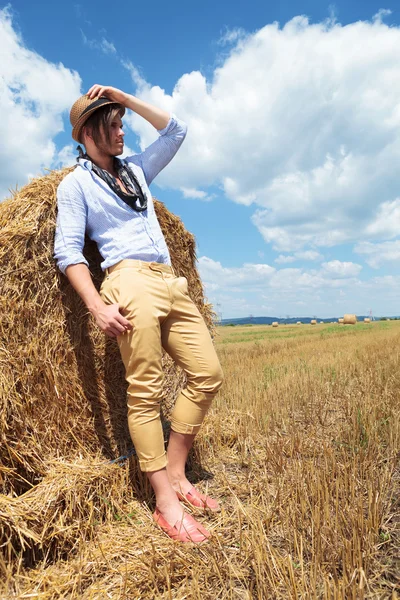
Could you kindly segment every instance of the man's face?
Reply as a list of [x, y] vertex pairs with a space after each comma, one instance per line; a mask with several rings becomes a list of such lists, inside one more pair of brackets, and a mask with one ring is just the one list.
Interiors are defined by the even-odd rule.
[[121, 117], [118, 113], [112, 120], [110, 124], [109, 137], [109, 143], [104, 134], [103, 126], [101, 129], [102, 136], [102, 140], [101, 144], [99, 148], [105, 153], [111, 156], [117, 156], [123, 154], [124, 143], [123, 139], [125, 134], [123, 130], [123, 125]]

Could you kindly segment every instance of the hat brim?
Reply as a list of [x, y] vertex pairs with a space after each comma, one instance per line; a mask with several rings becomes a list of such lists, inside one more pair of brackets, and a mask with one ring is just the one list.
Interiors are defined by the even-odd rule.
[[125, 113], [125, 107], [114, 101], [112, 101], [106, 98], [99, 98], [95, 102], [85, 109], [81, 115], [73, 128], [72, 133], [72, 138], [77, 142], [81, 143], [80, 136], [81, 130], [88, 118], [97, 110], [102, 107], [106, 105], [113, 104], [121, 106], [122, 117]]

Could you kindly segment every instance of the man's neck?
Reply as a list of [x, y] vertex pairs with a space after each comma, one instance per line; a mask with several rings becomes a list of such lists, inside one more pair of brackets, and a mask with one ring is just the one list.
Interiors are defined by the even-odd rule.
[[105, 170], [115, 176], [116, 175], [114, 165], [114, 156], [107, 155], [100, 153], [95, 153], [89, 155], [92, 161], [99, 167], [104, 170]]

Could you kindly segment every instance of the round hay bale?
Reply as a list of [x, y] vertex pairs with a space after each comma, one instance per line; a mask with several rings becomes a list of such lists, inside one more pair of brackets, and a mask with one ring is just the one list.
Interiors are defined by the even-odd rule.
[[364, 317], [364, 323], [371, 323], [371, 319], [366, 317], [365, 319]]
[[296, 321], [298, 322], [295, 324], [300, 325], [303, 323], [301, 321]]
[[272, 327], [278, 327], [278, 322], [272, 322]]
[[[25, 493], [19, 496], [0, 495], [0, 540], [1, 544], [0, 557], [8, 563], [24, 561], [25, 565], [33, 566], [35, 563], [60, 559], [68, 552], [76, 547], [77, 539], [91, 540], [94, 534], [93, 512], [98, 522], [106, 519], [112, 521], [120, 508], [126, 488], [126, 480], [125, 469], [104, 461], [95, 463], [92, 457], [71, 462], [48, 461], [46, 474], [40, 482]], [[1, 552], [8, 546], [6, 553]]]
[[339, 324], [343, 324], [344, 320], [343, 318], [339, 318], [338, 321]]
[[[46, 462], [52, 456], [71, 458], [100, 451], [109, 460], [125, 454], [132, 446], [127, 426], [126, 389], [123, 366], [116, 341], [104, 335], [95, 324], [83, 303], [66, 278], [57, 269], [53, 256], [53, 244], [56, 214], [56, 191], [60, 181], [72, 170], [68, 168], [33, 180], [0, 205], [0, 491], [18, 495], [42, 478]], [[211, 306], [205, 303], [202, 285], [196, 267], [195, 241], [193, 235], [186, 231], [180, 219], [169, 212], [162, 203], [155, 201], [156, 212], [170, 252], [173, 266], [178, 275], [187, 277], [190, 295], [204, 316], [209, 330], [213, 329], [213, 312]], [[164, 413], [168, 414], [184, 381], [183, 374], [168, 356], [164, 355]], [[94, 243], [88, 240], [84, 252], [89, 262], [95, 285], [99, 288], [103, 275], [100, 268], [100, 256]]]
[[357, 319], [355, 314], [345, 314], [343, 319], [343, 323], [345, 324], [349, 324], [353, 325], [357, 323]]
[[314, 319], [313, 318], [310, 322], [311, 325], [316, 325], [317, 323], [318, 322]]

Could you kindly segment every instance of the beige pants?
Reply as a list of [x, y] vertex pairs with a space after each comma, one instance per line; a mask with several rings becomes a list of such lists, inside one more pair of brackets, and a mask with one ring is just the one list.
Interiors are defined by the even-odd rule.
[[187, 434], [197, 434], [213, 398], [221, 386], [223, 375], [209, 332], [201, 315], [188, 294], [187, 281], [184, 277], [176, 277], [169, 265], [126, 259], [108, 269], [100, 291], [101, 298], [108, 304], [119, 303], [122, 314], [134, 325], [132, 330], [118, 336], [117, 340], [126, 371], [126, 379], [128, 383], [128, 420], [130, 433], [137, 453], [142, 471], [156, 471], [166, 466], [167, 462], [160, 416], [163, 374], [162, 367], [162, 347], [187, 374], [187, 386], [178, 396], [171, 419], [171, 428], [176, 432]]

